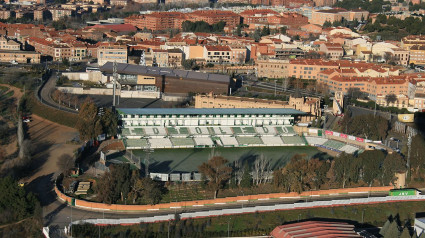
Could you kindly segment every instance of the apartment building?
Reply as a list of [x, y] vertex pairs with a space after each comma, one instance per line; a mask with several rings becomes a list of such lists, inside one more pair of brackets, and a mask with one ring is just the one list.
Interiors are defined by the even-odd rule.
[[410, 35], [403, 38], [402, 37], [401, 43], [401, 47], [408, 50], [413, 46], [418, 45], [425, 45], [425, 35]]
[[190, 13], [170, 12], [154, 12], [149, 14], [139, 15], [135, 15], [125, 18], [125, 23], [131, 24], [135, 26], [140, 29], [144, 29], [145, 28], [156, 31], [158, 30], [177, 29], [181, 29], [183, 21], [204, 21], [211, 25], [222, 21], [226, 23], [226, 27], [230, 29], [234, 28], [240, 24], [241, 19], [239, 15], [230, 11], [210, 10], [203, 10], [201, 11], [195, 11]]
[[425, 44], [423, 45], [414, 45], [409, 47], [410, 54], [409, 59], [409, 63], [412, 63], [416, 65], [423, 64], [425, 64]]
[[0, 62], [11, 62], [13, 61], [18, 63], [31, 64], [36, 64], [40, 63], [40, 53], [32, 51], [9, 50], [8, 50], [0, 50]]
[[51, 56], [52, 57], [54, 61], [60, 61], [64, 59], [70, 59], [72, 56], [73, 50], [66, 44], [60, 44], [40, 38], [36, 37], [30, 37], [27, 41], [28, 45], [33, 47], [35, 51], [40, 53], [43, 55]]
[[10, 10], [8, 10], [2, 9], [4, 10], [0, 10], [0, 19], [6, 20], [10, 18], [12, 15]]
[[340, 21], [343, 19], [350, 21], [358, 20], [359, 21], [363, 20], [368, 19], [369, 15], [369, 12], [364, 10], [359, 9], [355, 10], [348, 11], [344, 9], [340, 8], [333, 8], [335, 9], [321, 10], [313, 10], [311, 20], [310, 18], [310, 23], [315, 24], [321, 25], [321, 26], [327, 21], [332, 23], [336, 21]]
[[206, 61], [206, 63], [221, 64], [226, 64], [231, 63], [231, 53], [232, 51], [229, 46], [215, 45], [205, 45], [204, 48], [204, 52], [203, 54]]
[[334, 60], [341, 59], [344, 55], [344, 51], [341, 44], [335, 43], [323, 43], [322, 45], [321, 43], [319, 50], [324, 53], [330, 58], [328, 59]]
[[378, 95], [386, 95], [390, 94], [401, 95], [411, 95], [414, 90], [414, 86], [410, 81], [408, 77], [402, 76], [377, 77], [373, 78], [369, 77], [347, 77], [335, 76], [331, 78], [328, 78], [325, 82], [328, 86], [330, 91], [341, 91], [347, 93], [349, 88], [357, 88], [361, 91], [367, 93], [370, 98], [376, 99]]
[[172, 68], [180, 67], [183, 57], [183, 53], [181, 50], [177, 49], [161, 50], [163, 49], [150, 49], [146, 54], [146, 64], [147, 66], [168, 67], [174, 67]]
[[339, 68], [339, 66], [338, 62], [334, 61], [326, 61], [318, 59], [294, 59], [296, 60], [291, 60], [289, 65], [288, 66], [288, 76], [291, 77], [299, 78], [304, 79], [317, 79], [317, 74], [318, 76], [319, 72], [327, 69], [335, 69]]
[[268, 59], [266, 60], [258, 60], [256, 61], [257, 65], [257, 76], [260, 78], [284, 78], [288, 77], [288, 72], [289, 60], [275, 59]]
[[126, 45], [110, 44], [105, 44], [107, 45], [102, 45], [97, 48], [97, 52], [98, 66], [102, 66], [108, 62], [127, 63], [128, 61], [128, 52], [127, 47]]
[[0, 38], [0, 50], [8, 50], [19, 51], [21, 47], [21, 44], [17, 42], [12, 40], [8, 40], [6, 37], [2, 36]]
[[52, 20], [55, 21], [57, 21], [63, 18], [67, 17], [71, 17], [72, 15], [73, 10], [69, 9], [57, 8], [50, 8], [52, 9], [47, 9], [51, 12], [52, 16]]

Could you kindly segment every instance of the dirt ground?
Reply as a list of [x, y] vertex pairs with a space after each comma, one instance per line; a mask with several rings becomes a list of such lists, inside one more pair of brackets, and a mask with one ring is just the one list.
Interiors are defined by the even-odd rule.
[[[10, 141], [10, 143], [4, 146], [5, 151], [7, 156], [11, 155], [17, 151], [17, 139], [16, 135], [13, 135]], [[16, 101], [17, 103], [22, 96], [23, 94], [23, 92], [21, 92], [21, 89], [5, 84], [0, 84], [0, 86], [4, 86], [9, 88], [9, 91], [13, 91], [14, 92], [12, 97], [16, 99]], [[10, 128], [14, 128], [16, 126], [12, 123], [14, 122], [9, 122], [9, 126]]]
[[78, 135], [77, 130], [49, 121], [36, 115], [32, 115], [32, 121], [28, 123], [29, 129], [29, 133], [34, 152], [33, 159], [36, 163], [37, 170], [33, 172], [32, 176], [26, 179], [26, 182], [30, 182], [34, 179], [40, 176], [47, 175], [52, 173], [55, 174], [59, 173], [57, 165], [57, 162], [60, 156], [64, 154], [68, 154], [72, 156], [74, 152], [80, 145], [68, 144], [66, 143], [74, 138]]

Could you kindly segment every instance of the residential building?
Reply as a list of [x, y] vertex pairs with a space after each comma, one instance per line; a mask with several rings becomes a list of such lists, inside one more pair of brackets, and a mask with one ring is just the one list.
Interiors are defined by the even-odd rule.
[[320, 45], [320, 51], [326, 54], [329, 58], [329, 59], [334, 60], [340, 59], [342, 58], [344, 54], [344, 49], [343, 51], [342, 45], [335, 43], [324, 43]]
[[52, 9], [47, 9], [51, 12], [52, 16], [52, 20], [54, 21], [57, 21], [65, 17], [71, 17], [73, 11], [70, 9], [54, 8]]
[[205, 45], [204, 47], [204, 51], [203, 55], [207, 63], [222, 64], [226, 64], [231, 63], [231, 53], [232, 51], [229, 46], [215, 45]]
[[0, 39], [0, 50], [8, 50], [19, 51], [21, 48], [21, 44], [15, 41], [11, 40], [9, 40], [3, 36], [1, 36]]
[[98, 65], [101, 66], [108, 62], [127, 63], [128, 61], [128, 57], [127, 46], [123, 45], [113, 44], [107, 44], [98, 47], [97, 52]]
[[409, 63], [412, 63], [416, 65], [425, 64], [425, 44], [423, 45], [414, 45], [409, 47], [410, 54], [409, 55]]
[[151, 49], [150, 51], [146, 53], [146, 65], [148, 66], [163, 67], [172, 67], [174, 68], [181, 67], [182, 57], [183, 59], [183, 54], [181, 50], [177, 49], [161, 50], [163, 49]]
[[127, 6], [128, 2], [128, 0], [110, 0], [110, 5], [113, 6]]
[[299, 78], [304, 79], [317, 79], [317, 76], [319, 72], [324, 70], [327, 69], [335, 69], [339, 68], [339, 66], [338, 62], [334, 61], [326, 61], [318, 59], [297, 59], [293, 60], [290, 60], [290, 64], [288, 66], [288, 76], [291, 77]]
[[4, 10], [0, 10], [0, 19], [1, 19], [5, 20], [10, 18], [11, 16], [11, 12], [12, 11], [8, 10], [2, 9]]
[[0, 62], [14, 62], [28, 64], [26, 63], [32, 64], [36, 64], [40, 63], [40, 53], [39, 53], [32, 51], [9, 50], [0, 50]]
[[257, 76], [260, 78], [284, 78], [288, 77], [288, 72], [289, 60], [275, 59], [268, 59], [266, 60], [258, 60], [256, 61], [257, 65]]

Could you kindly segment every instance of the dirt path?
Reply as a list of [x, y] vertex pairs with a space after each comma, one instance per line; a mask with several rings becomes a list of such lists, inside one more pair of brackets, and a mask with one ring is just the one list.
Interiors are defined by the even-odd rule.
[[62, 154], [67, 154], [72, 156], [74, 152], [80, 145], [68, 144], [66, 143], [74, 138], [78, 135], [77, 130], [47, 120], [36, 115], [32, 115], [32, 121], [28, 124], [29, 128], [28, 132], [34, 149], [34, 154], [33, 159], [35, 162], [36, 171], [34, 171], [31, 177], [27, 178], [26, 182], [30, 182], [36, 178], [45, 175], [58, 173], [57, 161]]
[[[13, 154], [17, 151], [18, 147], [17, 146], [17, 138], [15, 134], [13, 135], [12, 135], [10, 139], [10, 143], [4, 146], [5, 152], [6, 152], [6, 156], [9, 156]], [[21, 92], [21, 89], [15, 87], [7, 84], [0, 84], [0, 86], [3, 86], [9, 88], [9, 90], [5, 93], [12, 91], [14, 92], [12, 96], [12, 98], [14, 98], [16, 99], [16, 103], [18, 103], [19, 99], [23, 96], [23, 92]], [[13, 122], [10, 121], [8, 122], [9, 128], [14, 128], [15, 126]]]

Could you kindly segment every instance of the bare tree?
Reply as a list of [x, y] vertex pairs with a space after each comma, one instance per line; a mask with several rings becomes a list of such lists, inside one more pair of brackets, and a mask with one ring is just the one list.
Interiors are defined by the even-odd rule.
[[268, 179], [271, 172], [271, 165], [270, 160], [266, 159], [266, 158], [262, 153], [254, 162], [254, 174], [253, 179], [254, 177], [254, 183], [258, 185], [262, 183], [266, 183]]
[[236, 171], [235, 172], [235, 176], [236, 182], [239, 186], [243, 178], [245, 170], [244, 170], [242, 162], [240, 160], [236, 160], [234, 163], [234, 167]]
[[232, 168], [228, 166], [227, 167], [228, 160], [220, 156], [215, 156], [211, 158], [206, 162], [205, 162], [198, 167], [200, 173], [204, 175], [209, 181], [209, 186], [213, 189], [214, 193], [214, 199], [217, 198], [218, 192], [219, 190], [224, 184], [226, 182], [231, 178]]

